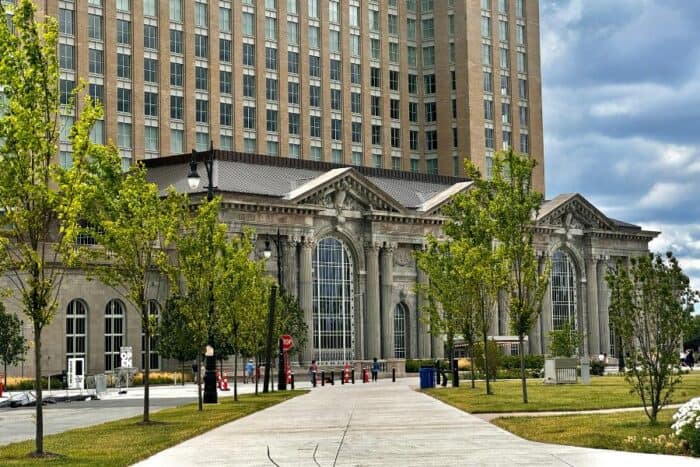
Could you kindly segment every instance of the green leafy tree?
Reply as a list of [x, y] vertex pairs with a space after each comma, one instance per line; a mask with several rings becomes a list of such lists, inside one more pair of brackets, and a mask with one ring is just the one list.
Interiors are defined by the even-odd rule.
[[506, 287], [510, 327], [513, 333], [518, 336], [519, 352], [521, 359], [521, 379], [523, 402], [528, 403], [525, 363], [524, 339], [535, 324], [541, 310], [542, 299], [547, 288], [549, 275], [549, 264], [540, 273], [538, 260], [533, 247], [533, 238], [536, 215], [543, 200], [542, 194], [532, 190], [532, 172], [536, 164], [535, 160], [516, 153], [510, 148], [508, 151], [497, 153], [494, 161], [492, 178], [488, 181], [482, 181], [490, 193], [490, 197], [488, 210], [494, 221], [494, 239], [503, 247], [503, 257], [509, 266], [510, 270]]
[[304, 318], [304, 312], [299, 303], [296, 297], [283, 290], [278, 296], [276, 309], [278, 310], [278, 319], [275, 320], [276, 336], [287, 335], [293, 336], [294, 345], [289, 354], [294, 355], [306, 346], [308, 326]]
[[20, 320], [16, 315], [6, 312], [4, 305], [0, 301], [0, 360], [3, 364], [4, 386], [7, 387], [7, 365], [16, 365], [23, 361], [28, 348], [26, 341], [22, 333]]
[[76, 246], [86, 200], [94, 190], [94, 181], [102, 172], [98, 168], [103, 160], [114, 157], [116, 150], [91, 144], [89, 137], [91, 126], [103, 114], [87, 97], [69, 133], [72, 146], [72, 163], [67, 169], [57, 164], [61, 108], [58, 89], [59, 76], [57, 59], [58, 31], [55, 19], [49, 17], [43, 22], [36, 21], [34, 1], [20, 0], [13, 5], [0, 6], [1, 16], [12, 20], [0, 22], [0, 142], [0, 257], [0, 270], [5, 271], [11, 293], [22, 303], [22, 311], [33, 326], [36, 409], [36, 455], [43, 456], [43, 395], [40, 383], [42, 371], [42, 331], [54, 320], [63, 277], [66, 271], [80, 266], [85, 257], [84, 250]]
[[689, 329], [692, 309], [698, 298], [698, 292], [691, 288], [688, 277], [683, 273], [676, 258], [670, 252], [664, 257], [650, 254], [631, 259], [629, 266], [619, 263], [605, 275], [611, 291], [611, 299], [609, 307], [610, 320], [617, 336], [621, 338], [624, 348], [628, 350], [626, 379], [640, 397], [651, 424], [656, 424], [659, 410], [669, 402], [675, 388], [681, 380], [680, 364], [678, 354], [683, 334]]
[[101, 191], [105, 195], [99, 195], [99, 209], [95, 210], [90, 221], [91, 233], [102, 248], [96, 250], [103, 258], [89, 271], [121, 295], [139, 311], [144, 337], [145, 364], [143, 369], [144, 398], [143, 423], [150, 423], [150, 369], [151, 339], [156, 333], [157, 321], [150, 311], [150, 300], [159, 295], [164, 285], [162, 279], [167, 272], [168, 262], [167, 248], [176, 234], [178, 211], [182, 204], [179, 196], [171, 191], [165, 199], [160, 196], [157, 185], [147, 181], [145, 168], [141, 163], [119, 178], [110, 180], [112, 186], [103, 185]]
[[194, 345], [193, 336], [188, 324], [188, 318], [185, 305], [181, 297], [177, 293], [169, 298], [161, 314], [160, 320], [157, 330], [157, 347], [158, 351], [162, 357], [169, 358], [177, 360], [181, 365], [182, 383], [184, 386], [185, 376], [185, 363], [196, 359], [200, 349]]
[[694, 315], [692, 318], [691, 323], [688, 330], [684, 335], [684, 343], [683, 345], [685, 349], [690, 349], [697, 350], [700, 345], [700, 315]]
[[549, 331], [549, 336], [550, 344], [549, 346], [550, 354], [555, 357], [570, 357], [575, 356], [584, 336], [572, 326], [571, 322], [567, 320], [564, 324], [561, 329]]

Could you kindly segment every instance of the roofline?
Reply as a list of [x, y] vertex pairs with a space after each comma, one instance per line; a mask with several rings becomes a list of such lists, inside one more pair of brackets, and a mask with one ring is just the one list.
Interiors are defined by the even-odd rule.
[[[308, 160], [233, 151], [214, 149], [214, 159], [219, 161], [238, 162], [252, 164], [294, 168], [310, 170], [327, 171], [338, 168], [351, 167], [366, 177], [377, 177], [452, 185], [460, 182], [471, 181], [467, 178], [388, 169]], [[180, 155], [166, 156], [150, 159], [142, 160], [146, 168], [151, 168], [189, 163], [193, 153], [185, 153]], [[203, 161], [210, 151], [193, 151], [197, 161]]]

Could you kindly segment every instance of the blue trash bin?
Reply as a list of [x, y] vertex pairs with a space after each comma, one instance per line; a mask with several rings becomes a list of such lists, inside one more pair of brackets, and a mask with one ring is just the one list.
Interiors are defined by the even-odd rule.
[[435, 387], [435, 367], [422, 367], [419, 369], [420, 385], [421, 389], [431, 388]]

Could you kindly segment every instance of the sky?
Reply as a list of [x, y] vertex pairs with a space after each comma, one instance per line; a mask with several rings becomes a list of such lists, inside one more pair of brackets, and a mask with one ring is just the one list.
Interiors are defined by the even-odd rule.
[[559, 193], [578, 192], [611, 217], [640, 225], [663, 233], [649, 244], [652, 251], [673, 251], [695, 288], [700, 290], [700, 0], [540, 0], [540, 12], [546, 192], [549, 199]]

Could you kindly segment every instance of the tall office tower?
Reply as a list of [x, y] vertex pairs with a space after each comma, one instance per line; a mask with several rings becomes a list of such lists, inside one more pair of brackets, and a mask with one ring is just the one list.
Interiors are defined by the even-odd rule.
[[[455, 175], [463, 173], [463, 159], [470, 158], [487, 174], [495, 151], [509, 144], [539, 161], [534, 186], [544, 191], [539, 44], [539, 2], [535, 0], [35, 0], [42, 10], [58, 18], [60, 27], [61, 98], [65, 101], [79, 77], [89, 81], [89, 93], [103, 101], [106, 115], [93, 131], [96, 141], [114, 140], [125, 161], [207, 149], [211, 140], [216, 148], [332, 162]], [[61, 142], [61, 159], [69, 161], [70, 146]], [[72, 115], [63, 116], [70, 124]]]

